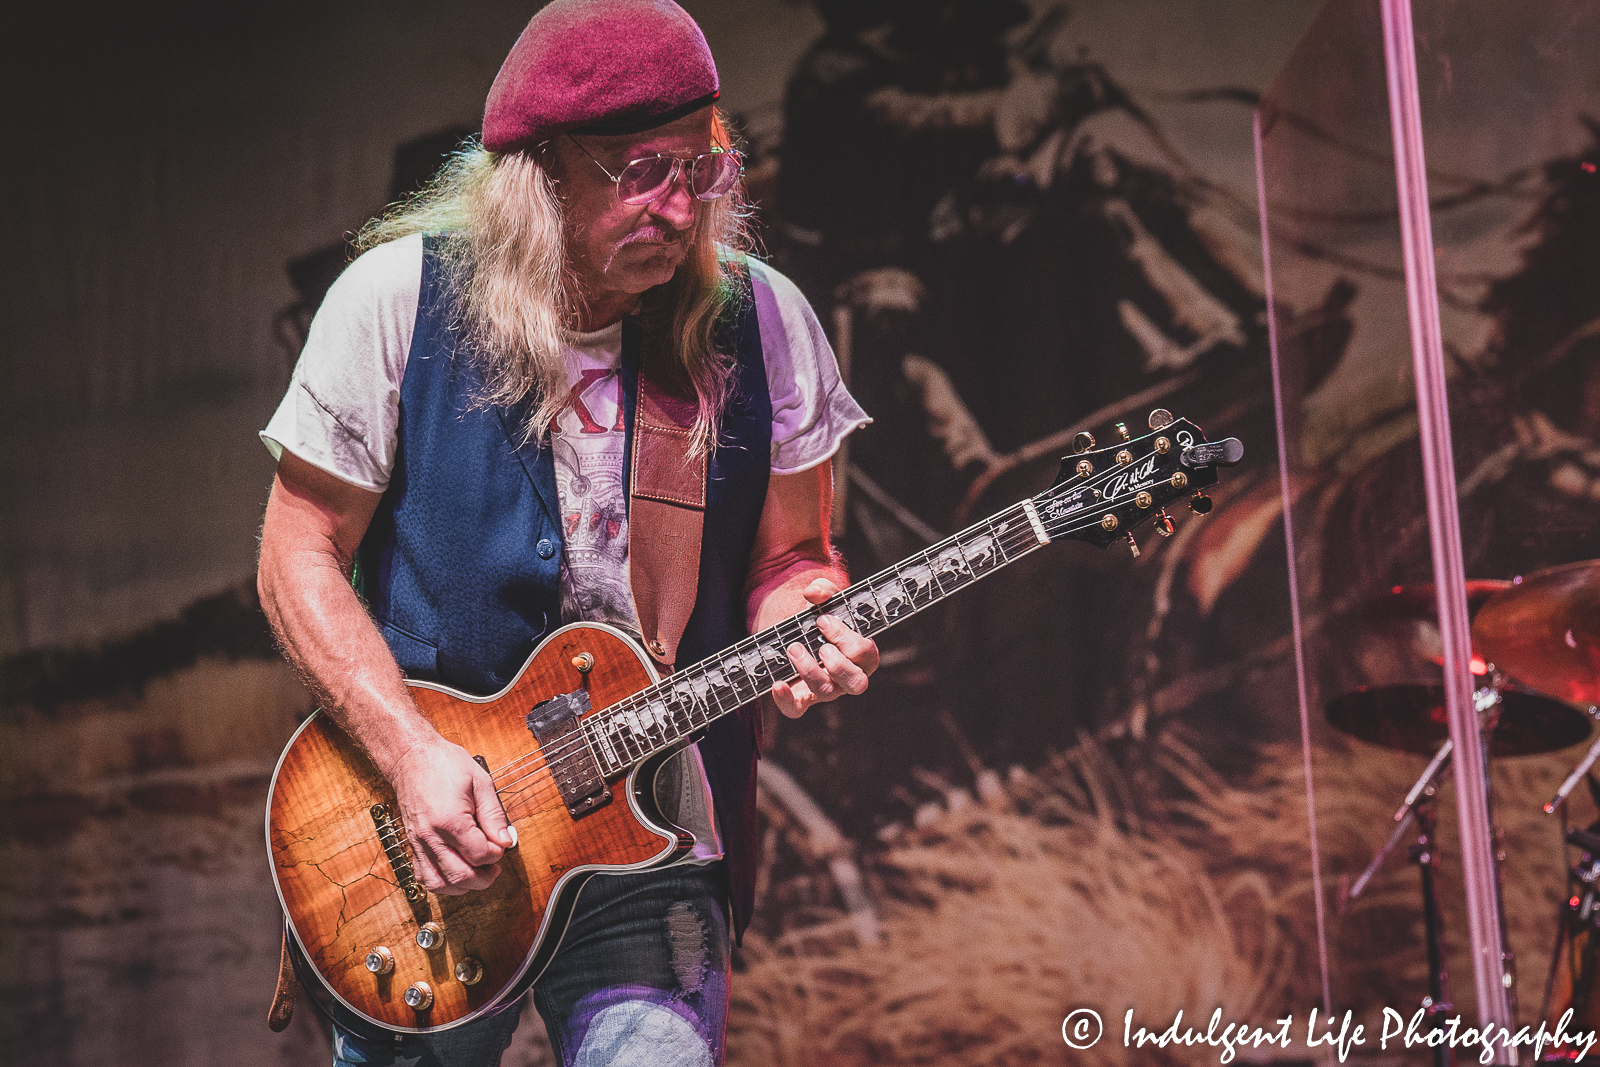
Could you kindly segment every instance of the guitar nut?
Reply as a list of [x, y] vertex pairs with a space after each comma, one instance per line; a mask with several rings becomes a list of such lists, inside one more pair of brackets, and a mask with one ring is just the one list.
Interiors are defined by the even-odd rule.
[[443, 946], [445, 939], [444, 932], [441, 926], [435, 922], [428, 922], [419, 927], [415, 938], [417, 946], [425, 950], [434, 950]]
[[434, 998], [433, 991], [428, 983], [420, 981], [408, 987], [403, 996], [404, 1001], [407, 1006], [418, 1012], [425, 1011], [432, 1006]]

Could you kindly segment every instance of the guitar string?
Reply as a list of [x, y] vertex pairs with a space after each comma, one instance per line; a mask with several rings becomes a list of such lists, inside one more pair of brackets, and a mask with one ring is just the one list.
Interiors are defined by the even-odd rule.
[[[585, 734], [585, 728], [601, 719], [615, 720], [628, 713], [635, 713], [648, 707], [651, 702], [645, 695], [665, 681], [622, 699], [572, 730], [570, 740], [565, 740], [547, 753], [540, 749], [532, 750], [514, 759], [491, 776], [491, 781], [495, 781], [497, 774], [500, 779], [496, 784], [497, 792], [507, 789], [538, 773], [539, 769], [550, 770], [569, 759], [584, 755], [579, 749], [587, 746], [588, 738]], [[1097, 524], [1098, 518], [1121, 506], [1126, 496], [1137, 496], [1138, 490], [1123, 497], [1107, 499], [1103, 498], [1097, 502], [1097, 507], [1071, 520], [1053, 520], [1045, 524], [1051, 536], [1080, 529], [1086, 529]], [[948, 537], [922, 551], [920, 564], [932, 565], [938, 557], [951, 548], [962, 549], [963, 538], [979, 532], [1010, 510], [1023, 510], [1020, 502], [981, 522]], [[642, 733], [629, 727], [629, 732], [636, 740], [636, 745], [643, 753], [637, 757], [628, 756], [625, 747], [620, 746], [623, 755], [632, 760], [625, 766], [632, 767], [677, 739], [664, 736], [671, 725], [658, 726], [663, 735], [662, 739], [651, 739], [648, 729]], [[1031, 523], [1025, 527], [1018, 527], [1015, 533], [1020, 534], [1008, 544], [1004, 538], [1010, 537], [990, 530], [1002, 552], [1008, 556], [1006, 563], [1011, 561], [1010, 553], [1005, 550], [1009, 547], [1013, 549], [1030, 545], [1034, 548], [1040, 547], [1031, 535]], [[760, 635], [753, 635], [736, 643], [716, 658], [723, 662], [747, 652], [760, 652], [762, 643], [755, 639]], [[767, 629], [775, 631], [786, 625], [794, 624], [800, 627], [799, 637], [804, 638], [807, 634], [804, 623], [823, 613], [824, 603], [783, 621]], [[903, 563], [891, 567], [851, 587], [871, 589], [882, 579], [889, 578], [902, 579]], [[1074, 491], [1107, 481], [1120, 472], [1126, 469], [1128, 465], [1118, 465], [1098, 474], [1074, 487]], [[971, 574], [970, 569], [958, 571], [957, 576], [966, 576], [969, 580], [950, 592], [953, 593], [977, 580], [980, 576]], [[1038, 495], [1042, 497], [1060, 497], [1061, 491], [1071, 483], [1064, 483]], [[529, 772], [512, 781], [504, 781], [505, 774], [524, 768]], [[717, 714], [708, 718], [706, 724], [726, 713], [714, 697], [705, 702], [718, 705]], [[881, 632], [900, 620], [892, 619], [873, 633]], [[830, 598], [830, 602], [844, 598], [852, 590], [846, 589], [834, 598]], [[938, 597], [922, 607], [927, 607], [948, 595], [941, 590]], [[938, 573], [934, 572], [929, 575], [933, 584], [938, 585]], [[707, 684], [707, 694], [713, 693], [716, 686]], [[506, 794], [514, 797], [525, 791], [525, 789]], [[681, 681], [687, 683], [693, 679], [687, 674]], [[759, 689], [753, 699], [760, 696], [766, 689]], [[620, 742], [621, 738], [613, 732], [614, 741]], [[804, 646], [804, 640], [788, 642], [788, 644], [800, 643]], [[535, 765], [542, 757], [543, 767]], [[729, 686], [736, 698], [737, 689]], [[914, 614], [924, 609], [918, 608], [909, 614]], [[750, 701], [742, 701], [736, 706], [742, 706]], [[872, 589], [875, 600], [877, 590]], [[1151, 514], [1156, 510], [1152, 504]], [[695, 706], [691, 703], [691, 713]], [[710, 669], [717, 669], [714, 664]], [[781, 634], [773, 635], [781, 638]]]
[[[559, 785], [550, 778], [541, 779], [532, 786], [506, 792], [509, 788], [537, 774], [540, 769], [551, 771], [561, 763], [584, 754], [580, 749], [586, 747], [589, 739], [585, 735], [585, 728], [602, 717], [614, 720], [627, 713], [642, 710], [651, 703], [645, 696], [664, 680], [617, 702], [571, 731], [572, 735], [547, 753], [539, 749], [532, 750], [518, 757], [490, 776], [492, 781], [499, 777], [495, 787], [501, 796], [503, 806], [510, 799], [517, 799], [531, 787], [540, 790], [532, 797], [522, 798], [522, 803], [544, 804], [552, 792], [559, 794]], [[1101, 500], [1088, 511], [1070, 520], [1052, 520], [1043, 524], [1052, 537], [1097, 525], [1100, 517], [1121, 506], [1127, 498], [1137, 495], [1138, 490], [1122, 497]], [[983, 532], [982, 528], [1013, 509], [1022, 510], [1020, 502], [975, 525], [959, 532], [922, 551], [919, 564], [931, 564], [950, 547], [960, 550], [965, 536]], [[1030, 551], [1039, 546], [1030, 524], [1016, 529], [1015, 535], [993, 533], [997, 544], [1010, 562], [1013, 557], [1008, 549], [1026, 548]], [[679, 738], [669, 738], [664, 735], [672, 728], [670, 724], [659, 728], [664, 737], [657, 739], [651, 738], [648, 731], [641, 733], [630, 728], [630, 732], [644, 753], [627, 764], [629, 769]], [[801, 637], [807, 636], [804, 623], [823, 613], [824, 603], [783, 621], [768, 629], [776, 630], [787, 624], [801, 625]], [[736, 643], [716, 659], [725, 662], [744, 651], [759, 651], [761, 643], [755, 640], [758, 635], [753, 635]], [[853, 587], [871, 588], [882, 578], [900, 578], [905, 563], [887, 569]], [[1105, 482], [1121, 471], [1126, 469], [1126, 465], [1119, 465], [1075, 486], [1075, 490]], [[969, 579], [951, 592], [955, 592], [978, 580], [980, 576], [971, 574], [970, 569], [956, 573]], [[1061, 490], [1071, 483], [1065, 483], [1039, 495], [1043, 497], [1059, 497]], [[505, 774], [526, 768], [527, 773], [511, 781], [504, 781]], [[873, 632], [881, 632], [900, 620], [896, 618]], [[940, 595], [924, 607], [929, 606], [948, 595], [940, 590]], [[850, 593], [848, 588], [829, 601], [837, 600]], [[938, 576], [936, 572], [931, 575], [932, 584], [938, 585]], [[716, 718], [726, 713], [719, 706]], [[713, 697], [705, 702], [721, 705]], [[708, 693], [714, 690], [715, 686], [707, 685]], [[738, 689], [730, 687], [736, 698]], [[1150, 511], [1153, 515], [1157, 509], [1152, 505]], [[757, 692], [756, 697], [764, 693], [764, 689]], [[921, 607], [905, 616], [919, 612]], [[741, 650], [747, 644], [753, 647]], [[741, 701], [739, 707], [750, 701]], [[543, 767], [538, 766], [542, 756]]]

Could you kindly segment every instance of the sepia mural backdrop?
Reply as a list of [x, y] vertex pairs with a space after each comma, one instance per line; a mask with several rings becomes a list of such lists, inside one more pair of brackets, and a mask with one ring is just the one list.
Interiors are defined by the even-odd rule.
[[[725, 109], [742, 135], [763, 253], [807, 292], [873, 422], [836, 459], [835, 536], [861, 577], [1050, 484], [1079, 430], [1108, 443], [1161, 407], [1246, 446], [1204, 517], [1177, 507], [1173, 537], [1138, 531], [1139, 548], [1053, 545], [887, 635], [870, 693], [777, 725], [761, 769], [764, 854], [756, 921], [737, 957], [728, 1056], [736, 1064], [1213, 1063], [1216, 1048], [1125, 1049], [1121, 1020], [1163, 1031], [1178, 1013], [1265, 1026], [1294, 1016], [1296, 1046], [1257, 1052], [1303, 1063], [1309, 1010], [1413, 1011], [1428, 989], [1418, 877], [1400, 849], [1352, 908], [1340, 896], [1391, 832], [1391, 814], [1426, 757], [1344, 737], [1311, 708], [1325, 928], [1319, 939], [1291, 621], [1251, 112], [1318, 14], [1313, 0], [701, 0], [689, 3], [719, 61]], [[254, 596], [254, 543], [273, 468], [255, 435], [279, 400], [314, 309], [362, 222], [417, 187], [478, 123], [483, 95], [533, 4], [285, 3], [261, 9], [161, 0], [137, 9], [95, 3], [18, 15], [3, 49], [9, 159], [0, 180], [11, 228], [0, 418], [0, 1039], [21, 1064], [326, 1063], [326, 1027], [306, 1003], [283, 1035], [265, 1027], [281, 925], [262, 841], [261, 812], [276, 756], [312, 701], [273, 650]], [[1497, 515], [1534, 520], [1469, 530], [1469, 578], [1498, 579], [1599, 556], [1600, 379], [1595, 358], [1600, 85], [1582, 72], [1522, 80], [1526, 93], [1486, 94], [1451, 130], [1454, 168], [1435, 192], [1458, 240], [1442, 266], [1455, 380], [1474, 385], [1466, 420]], [[1376, 373], [1404, 342], [1392, 266], [1360, 249], [1311, 242], [1308, 213], [1280, 215], [1305, 266], [1276, 293], [1280, 342], [1295, 354], [1297, 448], [1340, 457], [1339, 477], [1315, 484], [1328, 597], [1349, 590], [1333, 629], [1391, 644], [1365, 593], [1428, 580], [1368, 549], [1373, 520], [1423, 507], [1377, 493], [1387, 469], [1416, 460], [1415, 422], [1394, 416], [1410, 380]], [[1584, 748], [1495, 759], [1508, 929], [1523, 1021], [1536, 1021], [1567, 879], [1559, 822], [1537, 811]], [[1456, 1008], [1473, 1013], [1451, 805], [1441, 805], [1444, 915]], [[1519, 10], [1477, 5], [1459, 32], [1503, 40], [1562, 32]], [[1108, 1036], [1093, 1048], [1068, 1049], [1062, 1021], [1079, 1008], [1100, 1013]], [[528, 1012], [507, 1064], [549, 1063], [538, 1018]], [[1383, 169], [1353, 121], [1317, 143]], [[1330, 181], [1331, 167], [1292, 175], [1291, 193]], [[1565, 819], [1587, 825], [1595, 805], [1581, 789]]]

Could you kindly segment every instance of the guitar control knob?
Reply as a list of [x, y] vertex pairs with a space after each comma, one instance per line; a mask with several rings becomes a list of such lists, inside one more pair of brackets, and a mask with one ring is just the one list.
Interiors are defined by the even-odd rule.
[[428, 1009], [433, 1005], [434, 995], [430, 985], [426, 982], [419, 981], [408, 987], [403, 994], [403, 998], [406, 1005], [416, 1011], [420, 1012]]
[[445, 939], [443, 928], [436, 922], [429, 922], [424, 924], [418, 929], [415, 939], [417, 946], [425, 950], [434, 950], [441, 947], [444, 943]]
[[1153, 525], [1156, 531], [1163, 537], [1170, 537], [1173, 535], [1175, 528], [1174, 522], [1164, 509], [1158, 513], [1153, 521]]
[[1167, 410], [1160, 407], [1151, 412], [1148, 418], [1148, 425], [1151, 430], [1159, 430], [1175, 421], [1174, 416]]
[[1213, 502], [1209, 497], [1202, 493], [1197, 493], [1189, 500], [1189, 505], [1192, 511], [1199, 515], [1206, 515], [1212, 510]]
[[390, 973], [394, 970], [395, 962], [392, 952], [386, 947], [378, 946], [369, 951], [365, 958], [365, 968], [376, 975], [385, 975]]
[[469, 957], [461, 960], [455, 965], [453, 972], [456, 980], [466, 985], [473, 985], [480, 981], [484, 972], [481, 962], [473, 958]]
[[1095, 447], [1096, 442], [1094, 436], [1090, 433], [1086, 431], [1080, 431], [1073, 438], [1072, 446], [1074, 453], [1081, 453], [1089, 450]]

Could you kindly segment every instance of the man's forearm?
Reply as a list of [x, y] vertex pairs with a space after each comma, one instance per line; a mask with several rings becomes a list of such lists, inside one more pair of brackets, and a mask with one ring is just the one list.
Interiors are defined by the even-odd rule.
[[813, 540], [797, 546], [776, 559], [767, 561], [752, 573], [747, 598], [747, 623], [751, 632], [756, 632], [804, 610], [809, 604], [802, 594], [804, 589], [817, 578], [826, 578], [843, 589], [849, 581], [842, 559], [821, 540]]
[[258, 581], [263, 609], [287, 658], [323, 703], [324, 709], [368, 754], [381, 772], [390, 777], [399, 760], [416, 744], [438, 739], [437, 733], [418, 712], [389, 649], [348, 582], [343, 564], [333, 552], [279, 544], [264, 539]]

